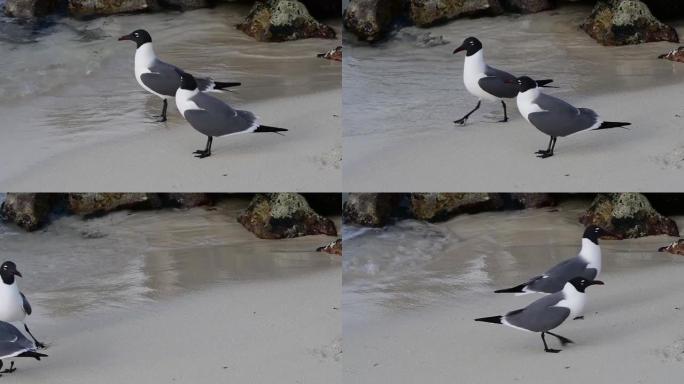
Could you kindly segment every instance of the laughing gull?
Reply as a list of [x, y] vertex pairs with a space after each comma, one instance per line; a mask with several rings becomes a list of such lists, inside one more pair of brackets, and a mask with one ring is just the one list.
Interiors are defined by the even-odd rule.
[[19, 289], [16, 282], [15, 276], [23, 277], [21, 273], [17, 270], [15, 263], [6, 260], [0, 267], [0, 277], [2, 281], [0, 284], [0, 321], [11, 322], [22, 322], [26, 331], [33, 339], [36, 345], [40, 348], [45, 348], [44, 344], [36, 340], [30, 331], [25, 321], [26, 316], [31, 314], [32, 310], [30, 304], [23, 293]]
[[536, 82], [525, 76], [509, 82], [517, 84], [519, 91], [517, 98], [517, 105], [520, 112], [525, 119], [543, 133], [551, 136], [547, 150], [540, 150], [536, 152], [538, 157], [545, 158], [553, 156], [557, 138], [567, 136], [578, 132], [622, 127], [632, 124], [625, 122], [604, 122], [594, 110], [583, 108], [577, 108], [562, 100], [545, 94], [540, 91]]
[[557, 337], [563, 346], [573, 341], [549, 331], [561, 325], [566, 320], [573, 317], [582, 312], [586, 302], [585, 288], [596, 284], [603, 285], [603, 282], [596, 280], [588, 280], [582, 277], [577, 277], [564, 284], [563, 290], [541, 298], [533, 302], [525, 308], [512, 311], [503, 316], [494, 316], [475, 319], [477, 321], [502, 324], [516, 329], [533, 332], [540, 332], [545, 352], [557, 353], [561, 350], [547, 348], [545, 333]]
[[[178, 67], [164, 62], [158, 59], [154, 51], [150, 34], [146, 30], [139, 29], [127, 35], [120, 37], [119, 41], [129, 40], [134, 41], [137, 45], [135, 56], [135, 76], [140, 86], [149, 92], [163, 99], [163, 107], [159, 122], [166, 122], [167, 99], [173, 97], [180, 84], [180, 78], [177, 73]], [[196, 77], [199, 88], [203, 91], [220, 91], [226, 88], [240, 86], [240, 82], [219, 82], [207, 77]]]
[[[14, 326], [4, 321], [0, 321], [0, 369], [4, 366], [3, 360], [18, 357], [30, 357], [39, 360], [43, 357], [47, 357], [47, 355], [36, 351], [36, 346], [28, 339]], [[14, 365], [14, 361], [11, 361], [10, 368], [0, 371], [0, 373], [11, 373], [15, 371]]]
[[601, 272], [602, 260], [601, 250], [599, 244], [599, 237], [611, 234], [600, 227], [594, 225], [586, 228], [583, 235], [581, 248], [579, 254], [575, 257], [566, 260], [556, 265], [541, 275], [536, 276], [524, 283], [512, 288], [497, 290], [494, 293], [515, 293], [518, 295], [533, 293], [554, 293], [562, 290], [566, 283], [571, 279], [575, 277], [582, 277], [588, 280], [593, 280], [597, 278]]
[[194, 151], [195, 157], [201, 158], [210, 157], [213, 137], [247, 133], [262, 133], [267, 132], [278, 133], [287, 131], [287, 129], [262, 125], [252, 112], [234, 109], [222, 101], [207, 94], [199, 91], [197, 82], [192, 75], [178, 70], [181, 80], [181, 84], [175, 95], [177, 108], [183, 116], [194, 129], [208, 137], [205, 149]]
[[[504, 118], [499, 122], [504, 122], [508, 121], [506, 103], [502, 100], [505, 98], [515, 98], [518, 93], [517, 87], [510, 82], [515, 81], [516, 77], [511, 74], [489, 66], [485, 63], [482, 44], [476, 37], [467, 37], [460, 46], [453, 51], [453, 55], [466, 50], [466, 55], [464, 65], [463, 79], [465, 86], [469, 93], [478, 98], [478, 102], [475, 108], [460, 119], [453, 122], [457, 124], [465, 124], [470, 115], [480, 108], [482, 100], [493, 101], [500, 101], [503, 107], [504, 113]], [[540, 87], [550, 83], [554, 80], [546, 79], [548, 80], [538, 80], [537, 83]]]

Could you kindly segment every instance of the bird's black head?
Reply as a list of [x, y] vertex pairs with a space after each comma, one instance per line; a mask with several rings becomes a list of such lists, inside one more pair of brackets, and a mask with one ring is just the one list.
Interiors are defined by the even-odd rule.
[[518, 86], [519, 90], [520, 93], [525, 92], [530, 89], [532, 89], [537, 88], [537, 84], [536, 81], [531, 78], [527, 76], [523, 76], [516, 79], [516, 82]]
[[117, 40], [122, 41], [128, 40], [133, 41], [137, 44], [137, 48], [141, 47], [144, 44], [152, 41], [150, 34], [146, 31], [142, 29], [139, 29], [127, 35], [122, 36]]
[[453, 54], [455, 54], [462, 51], [466, 51], [466, 56], [470, 56], [476, 53], [482, 49], [482, 44], [477, 38], [473, 37], [469, 37], [464, 40], [462, 44], [453, 51]]
[[600, 237], [605, 236], [614, 236], [613, 234], [602, 228], [595, 225], [591, 225], [586, 228], [584, 232], [583, 237], [589, 240], [598, 245], [598, 241]]
[[599, 280], [588, 280], [582, 277], [575, 277], [569, 281], [570, 285], [571, 283], [577, 291], [580, 292], [584, 293], [586, 288], [592, 285], [604, 285], [604, 282], [603, 282]]
[[194, 77], [190, 74], [183, 71], [179, 69], [176, 69], [176, 71], [180, 77], [181, 81], [180, 88], [182, 89], [189, 90], [193, 90], [197, 89], [197, 83]]
[[10, 261], [5, 261], [0, 267], [0, 276], [4, 283], [9, 285], [14, 283], [15, 275], [21, 277], [22, 275], [16, 268], [16, 264]]

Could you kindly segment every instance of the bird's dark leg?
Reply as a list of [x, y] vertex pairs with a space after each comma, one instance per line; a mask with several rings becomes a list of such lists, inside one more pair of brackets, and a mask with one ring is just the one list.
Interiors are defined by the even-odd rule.
[[549, 143], [547, 150], [541, 150], [536, 152], [538, 158], [547, 158], [553, 156], [554, 152], [555, 145], [557, 140], [557, 137], [551, 137]]
[[504, 116], [503, 120], [498, 121], [500, 122], [506, 122], [508, 121], [507, 112], [507, 108], [506, 104], [502, 99], [501, 102], [503, 107], [504, 115]]
[[26, 332], [30, 335], [34, 342], [37, 348], [44, 349], [46, 345], [40, 342], [33, 336], [28, 327], [27, 324], [24, 323], [24, 325]]
[[478, 102], [475, 108], [468, 113], [463, 117], [460, 119], [454, 121], [454, 123], [459, 124], [465, 124], [470, 115], [479, 109], [481, 105], [481, 100], [478, 100]]
[[[6, 369], [2, 371], [0, 371], [0, 373], [11, 373], [16, 371], [16, 368], [14, 368], [14, 361], [11, 361], [11, 363], [10, 368]], [[0, 370], [2, 367], [2, 363], [0, 360]]]
[[570, 343], [574, 343], [573, 341], [562, 336], [555, 334], [551, 332], [547, 331], [546, 333], [556, 337], [560, 341], [563, 346]]
[[213, 140], [213, 136], [208, 136], [208, 138], [206, 146], [204, 150], [198, 150], [194, 152], [196, 158], [203, 158], [211, 156], [211, 148]]
[[159, 121], [158, 119], [157, 122], [163, 122], [167, 121], [167, 111], [168, 103], [167, 99], [163, 99], [163, 106], [161, 114], [159, 117]]
[[544, 348], [545, 352], [552, 353], [556, 353], [560, 352], [560, 350], [548, 348], [545, 338], [545, 332], [543, 332], [542, 331], [541, 336], [544, 346]]

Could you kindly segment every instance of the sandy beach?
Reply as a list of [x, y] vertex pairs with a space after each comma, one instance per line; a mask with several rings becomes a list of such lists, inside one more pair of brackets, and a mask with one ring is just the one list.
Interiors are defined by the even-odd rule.
[[341, 364], [340, 257], [313, 251], [316, 247], [330, 242], [334, 237], [312, 236], [283, 240], [264, 240], [256, 238], [237, 223], [235, 216], [249, 202], [244, 199], [231, 199], [209, 209], [118, 212], [85, 221], [78, 217], [63, 217], [39, 232], [27, 233], [10, 226], [0, 225], [0, 252], [3, 258], [15, 261], [24, 276], [18, 283], [31, 302], [34, 312], [28, 319], [32, 332], [49, 346], [45, 352], [50, 356], [40, 361], [21, 359], [16, 361], [19, 370], [1, 377], [4, 382], [28, 383], [121, 382], [179, 383], [212, 382], [303, 383], [340, 382]]
[[[581, 230], [572, 207], [562, 206], [561, 213], [542, 210], [462, 216], [438, 225], [405, 223], [399, 228], [369, 231], [346, 243], [343, 292], [345, 353], [344, 380], [357, 383], [392, 382], [398, 383], [429, 382], [447, 382], [490, 383], [494, 382], [571, 383], [582, 381], [639, 383], [673, 381], [680, 376], [684, 360], [682, 324], [684, 295], [679, 287], [684, 267], [684, 257], [654, 252], [671, 239], [665, 236], [619, 241], [602, 241], [604, 268], [601, 278], [606, 284], [589, 291], [585, 319], [563, 324], [554, 331], [575, 341], [558, 354], [544, 353], [539, 335], [517, 331], [511, 328], [473, 322], [474, 318], [505, 313], [525, 306], [539, 296], [511, 296], [493, 293], [494, 289], [510, 286], [538, 271], [576, 253]], [[376, 255], [374, 260], [363, 256], [372, 252]], [[430, 239], [416, 243], [415, 238]], [[681, 226], [682, 218], [675, 218]]]
[[[680, 99], [684, 68], [681, 64], [656, 59], [657, 55], [673, 48], [671, 43], [656, 43], [625, 47], [602, 47], [576, 27], [588, 12], [586, 6], [565, 6], [555, 11], [515, 17], [511, 16], [462, 20], [429, 29], [405, 28], [387, 42], [375, 46], [351, 45], [343, 68], [344, 88], [344, 190], [361, 192], [444, 191], [594, 191], [598, 190], [677, 191], [684, 187], [678, 176], [684, 164], [683, 109]], [[510, 121], [506, 124], [496, 123], [502, 117], [501, 104], [487, 103], [463, 126], [452, 123], [475, 106], [477, 100], [466, 92], [462, 83], [463, 56], [454, 56], [450, 52], [475, 29], [482, 39], [487, 62], [516, 74], [527, 74], [537, 78], [552, 78], [557, 88], [544, 90], [577, 106], [594, 108], [606, 121], [625, 121], [633, 123], [629, 130], [617, 129], [579, 134], [558, 140], [555, 157], [547, 159], [537, 159], [533, 152], [548, 146], [548, 138], [521, 117], [513, 99], [507, 102]], [[435, 36], [443, 36], [450, 44], [429, 47], [416, 47], [415, 39], [428, 32]], [[674, 24], [680, 33], [684, 32], [682, 25]], [[370, 94], [361, 100], [360, 94]]]
[[154, 190], [194, 192], [222, 191], [241, 192], [266, 191], [311, 191], [332, 192], [341, 190], [340, 90], [251, 103], [243, 108], [258, 111], [262, 120], [290, 129], [285, 135], [267, 134], [238, 135], [214, 140], [212, 157], [204, 159], [193, 158], [192, 151], [204, 147], [206, 138], [194, 130], [176, 113], [170, 113], [168, 122], [147, 132], [130, 135], [49, 157], [26, 168], [25, 157], [19, 155], [7, 157], [6, 168], [23, 170], [0, 182], [5, 191], [49, 191], [53, 192], [119, 190], [124, 186], [127, 191], [142, 192]]

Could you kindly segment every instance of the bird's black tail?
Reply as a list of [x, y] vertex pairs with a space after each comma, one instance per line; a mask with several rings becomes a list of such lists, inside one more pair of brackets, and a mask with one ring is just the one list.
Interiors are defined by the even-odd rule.
[[545, 79], [543, 80], [536, 80], [536, 82], [537, 86], [542, 87], [548, 87], [546, 86], [554, 81], [551, 79]]
[[268, 126], [264, 125], [260, 125], [254, 132], [267, 133], [276, 133], [288, 131], [288, 129], [281, 128]]
[[241, 86], [241, 83], [239, 82], [224, 82], [214, 81], [214, 89], [219, 90], [221, 90], [227, 88]]
[[502, 316], [490, 316], [492, 317], [487, 317], [475, 319], [475, 321], [486, 322], [498, 324], [501, 324], [502, 322]]
[[525, 283], [514, 287], [506, 289], [502, 289], [494, 291], [496, 293], [520, 293], [524, 292], [524, 288], [525, 288], [527, 284]]
[[32, 351], [27, 351], [18, 355], [18, 357], [31, 357], [37, 359], [35, 360], [40, 360], [42, 356], [43, 357], [48, 357], [48, 355]]
[[604, 129], [616, 128], [631, 125], [631, 123], [625, 122], [603, 122], [598, 128], [594, 128], [597, 130]]

